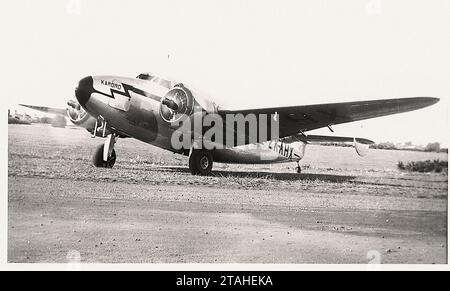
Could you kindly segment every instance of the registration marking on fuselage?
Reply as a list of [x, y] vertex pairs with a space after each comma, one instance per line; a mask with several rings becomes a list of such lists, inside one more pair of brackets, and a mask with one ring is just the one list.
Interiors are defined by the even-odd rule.
[[[288, 159], [293, 159], [294, 153], [294, 148], [290, 146], [282, 141], [270, 141], [269, 145], [269, 149], [270, 149], [282, 156]], [[297, 156], [299, 155], [294, 154]]]

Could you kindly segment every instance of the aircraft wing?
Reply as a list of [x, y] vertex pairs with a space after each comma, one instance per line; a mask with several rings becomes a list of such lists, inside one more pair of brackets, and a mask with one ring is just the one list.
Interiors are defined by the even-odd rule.
[[47, 113], [55, 114], [60, 115], [66, 116], [67, 114], [67, 109], [55, 108], [39, 106], [28, 105], [24, 104], [18, 104], [21, 106], [33, 109], [39, 111]]
[[439, 98], [427, 97], [415, 97], [411, 98], [403, 98], [352, 102], [311, 105], [287, 107], [269, 108], [242, 110], [219, 110], [219, 114], [223, 115], [228, 114], [241, 114], [245, 115], [250, 114], [276, 114], [279, 119], [279, 132], [280, 138], [291, 136], [300, 132], [304, 132], [333, 125], [368, 119], [411, 111], [430, 106], [438, 102]]

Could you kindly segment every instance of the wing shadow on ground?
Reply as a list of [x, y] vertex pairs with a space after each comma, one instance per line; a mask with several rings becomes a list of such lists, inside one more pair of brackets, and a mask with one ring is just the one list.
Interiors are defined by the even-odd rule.
[[[212, 176], [216, 177], [231, 178], [261, 179], [273, 179], [283, 181], [299, 181], [303, 180], [308, 181], [319, 181], [336, 183], [340, 183], [354, 180], [356, 176], [335, 175], [329, 174], [322, 174], [304, 173], [300, 174], [294, 173], [264, 172], [259, 171], [255, 172], [231, 171], [217, 170], [212, 172]], [[164, 167], [164, 169], [169, 171], [190, 173], [188, 168], [180, 167]]]

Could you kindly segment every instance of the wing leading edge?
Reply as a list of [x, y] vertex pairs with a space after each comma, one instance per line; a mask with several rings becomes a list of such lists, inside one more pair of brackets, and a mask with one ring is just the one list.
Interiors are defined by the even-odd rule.
[[278, 114], [280, 127], [280, 138], [294, 135], [301, 131], [305, 132], [316, 129], [333, 125], [363, 120], [412, 111], [427, 107], [436, 103], [441, 99], [432, 97], [414, 97], [410, 98], [402, 98], [378, 100], [337, 103], [285, 107], [242, 110], [220, 110], [219, 114], [223, 115], [228, 114], [241, 114], [245, 115], [250, 114]]

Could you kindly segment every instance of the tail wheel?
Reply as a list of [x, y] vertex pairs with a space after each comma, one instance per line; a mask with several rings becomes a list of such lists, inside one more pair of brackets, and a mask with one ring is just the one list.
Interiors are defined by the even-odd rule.
[[104, 162], [103, 157], [104, 145], [100, 145], [96, 150], [94, 155], [93, 158], [93, 164], [95, 167], [102, 168], [113, 168], [114, 165], [116, 161], [116, 154], [115, 150], [113, 150], [111, 155], [106, 162], [105, 160]]
[[299, 162], [297, 162], [296, 172], [299, 174], [301, 174], [302, 170], [302, 169]]
[[210, 174], [213, 166], [213, 158], [211, 152], [203, 150], [193, 150], [189, 158], [189, 166], [190, 170], [193, 175], [200, 175], [204, 176]]

